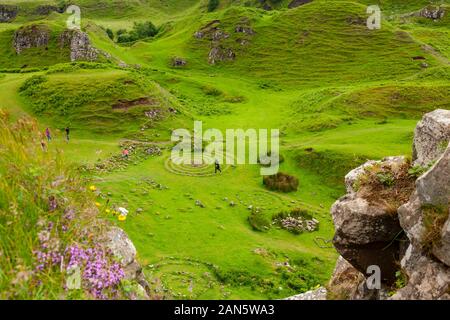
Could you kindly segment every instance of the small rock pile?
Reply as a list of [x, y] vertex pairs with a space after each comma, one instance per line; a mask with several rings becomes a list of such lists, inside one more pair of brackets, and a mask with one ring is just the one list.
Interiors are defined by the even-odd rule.
[[279, 224], [282, 228], [294, 233], [299, 234], [305, 232], [313, 232], [317, 230], [319, 225], [319, 221], [317, 219], [313, 218], [309, 220], [302, 217], [298, 217], [288, 216], [287, 217], [277, 220], [274, 221], [274, 224]]

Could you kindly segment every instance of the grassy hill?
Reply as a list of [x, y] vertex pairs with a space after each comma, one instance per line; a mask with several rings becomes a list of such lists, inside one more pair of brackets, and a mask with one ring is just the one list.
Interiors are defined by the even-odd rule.
[[[95, 47], [110, 54], [110, 58], [97, 63], [69, 62], [67, 51], [61, 51], [54, 42], [47, 48], [32, 48], [17, 56], [12, 47], [13, 32], [24, 26], [42, 24], [51, 29], [53, 41], [65, 27], [66, 15], [55, 12], [45, 15], [34, 14], [37, 7], [44, 4], [62, 5], [61, 1], [23, 1], [3, 0], [4, 4], [16, 4], [23, 9], [13, 22], [0, 24], [0, 108], [6, 109], [14, 120], [28, 114], [38, 119], [40, 131], [50, 126], [55, 138], [48, 148], [84, 170], [80, 173], [98, 187], [104, 196], [99, 203], [104, 209], [112, 204], [130, 209], [128, 220], [119, 223], [129, 234], [136, 246], [147, 277], [168, 298], [213, 299], [244, 299], [281, 298], [308, 290], [326, 282], [334, 266], [337, 253], [326, 243], [334, 234], [328, 208], [344, 192], [343, 177], [349, 170], [369, 159], [378, 159], [388, 155], [411, 155], [410, 143], [414, 127], [424, 113], [437, 108], [450, 109], [449, 35], [450, 29], [449, 11], [443, 19], [436, 21], [409, 15], [434, 1], [337, 1], [317, 0], [293, 9], [286, 8], [291, 1], [271, 1], [273, 10], [263, 10], [260, 1], [222, 0], [214, 11], [207, 13], [207, 1], [108, 0], [81, 0], [76, 3], [82, 7], [82, 27]], [[296, 176], [300, 182], [298, 191], [286, 194], [265, 190], [257, 165], [225, 167], [222, 175], [213, 175], [214, 168], [178, 167], [170, 163], [171, 131], [177, 128], [192, 129], [194, 119], [203, 121], [204, 129], [277, 128], [281, 131], [282, 172]], [[320, 221], [319, 231], [296, 235], [275, 226], [259, 232], [249, 223], [253, 208], [259, 208], [260, 221], [270, 221], [275, 214], [297, 208], [306, 209]], [[117, 30], [132, 30], [134, 22], [151, 21], [160, 29], [157, 35], [128, 43], [117, 43]], [[365, 25], [367, 5], [377, 4], [383, 9], [382, 29], [369, 31]], [[208, 63], [212, 48], [226, 53], [233, 52], [233, 58]], [[129, 160], [121, 159], [121, 149], [130, 145], [135, 148]], [[143, 156], [140, 152], [151, 147], [160, 149], [160, 155]], [[72, 140], [66, 144], [62, 128], [72, 127]], [[187, 64], [174, 67], [174, 58], [182, 59]], [[113, 30], [114, 41], [107, 36], [106, 28]]]

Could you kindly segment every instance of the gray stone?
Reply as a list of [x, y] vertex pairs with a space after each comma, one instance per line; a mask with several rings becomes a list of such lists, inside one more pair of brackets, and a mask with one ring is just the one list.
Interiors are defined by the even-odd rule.
[[415, 132], [413, 150], [413, 160], [415, 165], [427, 166], [431, 162], [439, 158], [448, 146], [450, 139], [450, 110], [437, 109], [435, 111], [425, 114], [423, 118], [416, 127]]
[[[450, 146], [437, 161], [430, 170], [416, 180], [416, 186], [419, 197], [422, 204], [443, 205], [447, 205], [450, 200]], [[450, 132], [450, 121], [449, 123], [449, 134]]]

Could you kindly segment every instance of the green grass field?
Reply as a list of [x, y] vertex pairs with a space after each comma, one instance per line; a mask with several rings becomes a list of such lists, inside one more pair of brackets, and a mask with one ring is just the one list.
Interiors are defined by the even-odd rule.
[[[56, 13], [43, 17], [30, 14], [39, 3], [57, 3], [52, 1], [31, 2], [6, 0], [1, 3], [14, 3], [27, 9], [12, 23], [0, 24], [0, 106], [16, 118], [26, 114], [38, 118], [42, 130], [51, 127], [56, 139], [49, 144], [51, 152], [62, 152], [75, 166], [92, 165], [121, 152], [119, 143], [126, 140], [158, 144], [162, 149], [162, 155], [137, 160], [131, 156], [128, 167], [108, 172], [87, 172], [85, 177], [106, 196], [99, 200], [104, 209], [112, 204], [128, 208], [131, 214], [124, 223], [112, 216], [104, 215], [125, 229], [138, 249], [139, 259], [152, 286], [171, 299], [277, 299], [300, 293], [327, 283], [338, 255], [328, 242], [334, 234], [329, 208], [344, 192], [343, 178], [348, 171], [369, 159], [378, 159], [390, 155], [411, 155], [413, 129], [423, 113], [439, 108], [450, 109], [450, 21], [447, 17], [436, 23], [413, 17], [401, 20], [400, 15], [418, 10], [431, 1], [378, 1], [384, 13], [381, 30], [368, 30], [364, 24], [367, 5], [374, 1], [333, 1], [317, 0], [295, 9], [287, 9], [288, 0], [279, 2], [272, 11], [261, 10], [257, 1], [222, 1], [218, 9], [210, 13], [206, 12], [207, 1], [182, 0], [148, 1], [77, 1], [82, 10], [82, 25], [96, 47], [111, 54], [111, 63], [70, 63], [54, 42], [48, 49], [33, 49], [18, 57], [11, 47], [13, 32], [23, 24], [43, 23], [56, 33], [63, 27], [64, 16]], [[195, 177], [188, 172], [202, 169], [175, 169], [169, 160], [171, 130], [178, 128], [192, 129], [194, 120], [203, 121], [204, 129], [281, 129], [281, 153], [285, 159], [279, 170], [297, 177], [300, 182], [298, 191], [286, 194], [266, 191], [257, 165], [240, 165], [228, 168], [222, 174], [212, 175], [214, 168]], [[273, 226], [267, 232], [255, 231], [248, 221], [249, 206], [258, 207], [266, 219], [283, 210], [305, 208], [320, 221], [319, 231], [297, 235]], [[213, 20], [220, 20], [219, 28], [231, 35], [220, 43], [236, 52], [235, 60], [208, 65], [209, 40], [195, 38], [193, 34]], [[108, 38], [104, 29], [130, 29], [135, 21], [153, 21], [162, 31], [154, 38], [120, 46]], [[141, 99], [148, 99], [146, 104], [120, 109], [112, 108], [119, 102]], [[235, 29], [243, 20], [252, 27], [253, 35], [238, 34]], [[142, 114], [150, 108], [161, 111], [161, 119], [148, 119]], [[187, 66], [180, 68], [171, 67], [172, 57], [186, 58]], [[63, 129], [69, 125], [72, 129], [70, 144], [65, 142]], [[426, 58], [427, 68], [412, 57]], [[117, 67], [118, 60], [128, 64], [129, 68]], [[200, 200], [204, 208], [195, 204]]]

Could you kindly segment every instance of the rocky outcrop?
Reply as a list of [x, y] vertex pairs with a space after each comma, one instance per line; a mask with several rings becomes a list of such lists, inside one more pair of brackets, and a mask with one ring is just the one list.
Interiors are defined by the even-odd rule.
[[194, 37], [199, 40], [206, 40], [210, 42], [210, 50], [208, 54], [208, 64], [215, 64], [226, 61], [234, 61], [236, 58], [236, 46], [231, 40], [235, 40], [234, 42], [244, 46], [250, 43], [250, 40], [256, 33], [251, 26], [250, 20], [246, 17], [242, 17], [234, 28], [234, 33], [232, 30], [228, 32], [222, 29], [220, 20], [213, 20], [204, 26], [194, 34]]
[[224, 48], [219, 46], [217, 47], [213, 47], [210, 51], [208, 55], [208, 62], [211, 64], [216, 64], [217, 62], [224, 61], [232, 61], [234, 60], [236, 56], [233, 50], [229, 48]]
[[[369, 266], [378, 265], [382, 270], [382, 280], [386, 283], [392, 283], [395, 279], [395, 274], [400, 248], [397, 239], [402, 230], [397, 215], [392, 213], [392, 207], [396, 203], [383, 196], [374, 196], [372, 185], [376, 185], [378, 188], [395, 190], [394, 185], [402, 178], [401, 170], [406, 167], [406, 159], [402, 157], [390, 157], [379, 161], [370, 161], [349, 173], [346, 177], [346, 185], [349, 193], [340, 199], [332, 206], [331, 211], [336, 231], [333, 243], [338, 252], [360, 272], [364, 274]], [[377, 180], [383, 178], [390, 179], [387, 187]], [[386, 172], [395, 172], [389, 178]]]
[[0, 23], [11, 22], [15, 19], [17, 15], [19, 10], [17, 6], [8, 5], [4, 5], [0, 4]]
[[22, 27], [15, 32], [13, 41], [13, 45], [16, 52], [18, 54], [22, 53], [23, 50], [31, 48], [42, 47], [47, 47], [49, 43], [50, 39], [50, 30], [47, 26], [43, 25], [31, 25]]
[[413, 150], [413, 159], [415, 165], [428, 166], [432, 161], [437, 159], [440, 154], [447, 148], [450, 140], [450, 111], [448, 110], [439, 109], [427, 114], [426, 114], [418, 124], [415, 130]]
[[[334, 244], [338, 252], [342, 255], [339, 259], [328, 289], [328, 298], [359, 299], [450, 299], [450, 146], [448, 142], [450, 133], [450, 110], [437, 110], [425, 115], [416, 127], [414, 141], [414, 164], [405, 167], [405, 159], [401, 157], [386, 158], [381, 161], [370, 161], [349, 173], [345, 180], [348, 194], [336, 202], [331, 210], [336, 230]], [[369, 265], [380, 266], [382, 285], [381, 289], [368, 290], [364, 275]], [[405, 175], [405, 169], [418, 167], [417, 165], [425, 166], [424, 171], [417, 179], [411, 176], [417, 171], [409, 169]], [[402, 233], [406, 235], [405, 239], [397, 241]], [[392, 206], [382, 206], [384, 199]], [[402, 281], [398, 281], [398, 274], [402, 274]], [[386, 293], [395, 291], [391, 298]], [[385, 187], [376, 186], [380, 181]], [[391, 201], [400, 198], [399, 202]], [[409, 179], [413, 179], [412, 187]], [[389, 192], [396, 195], [391, 197]]]
[[439, 6], [428, 6], [424, 8], [419, 12], [419, 16], [430, 19], [434, 20], [438, 20], [443, 18], [445, 14], [446, 13], [444, 8]]
[[148, 298], [149, 286], [145, 278], [140, 265], [136, 259], [136, 248], [125, 232], [121, 229], [113, 226], [105, 235], [103, 241], [104, 244], [120, 262], [125, 274], [125, 280], [137, 283], [137, 296], [133, 298]]
[[91, 45], [89, 38], [87, 34], [79, 30], [65, 30], [59, 37], [59, 44], [61, 48], [70, 47], [70, 57], [71, 61], [77, 61], [81, 60], [94, 61], [98, 59], [99, 51]]

